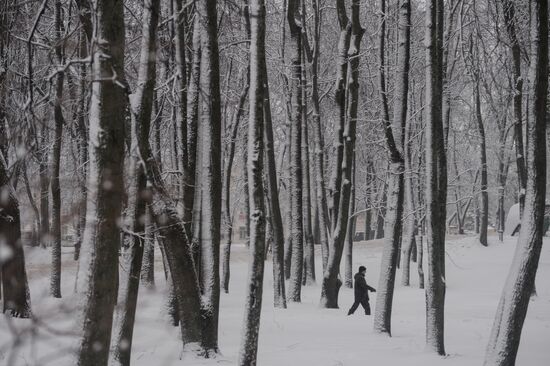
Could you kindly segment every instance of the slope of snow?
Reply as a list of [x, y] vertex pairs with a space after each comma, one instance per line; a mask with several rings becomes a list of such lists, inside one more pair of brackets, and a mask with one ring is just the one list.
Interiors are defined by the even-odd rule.
[[[270, 262], [266, 265], [263, 309], [259, 343], [258, 364], [264, 366], [278, 365], [361, 366], [366, 364], [419, 366], [446, 365], [481, 365], [500, 294], [513, 256], [516, 238], [506, 238], [503, 245], [491, 236], [489, 248], [480, 247], [474, 237], [455, 237], [447, 242], [447, 282], [445, 340], [448, 356], [441, 357], [426, 353], [424, 349], [424, 291], [419, 289], [416, 263], [411, 266], [411, 287], [402, 287], [397, 280], [393, 304], [392, 339], [372, 332], [372, 317], [364, 316], [361, 307], [352, 317], [345, 316], [353, 300], [353, 289], [342, 288], [340, 292], [340, 310], [320, 309], [318, 305], [320, 294], [320, 255], [317, 256], [317, 285], [303, 288], [301, 304], [290, 303], [288, 310], [273, 309], [272, 275]], [[62, 282], [64, 299], [55, 299], [48, 297], [48, 284], [50, 253], [41, 249], [27, 249], [27, 258], [33, 308], [38, 322], [0, 317], [0, 365], [72, 365], [70, 355], [74, 350], [74, 308], [78, 302], [73, 295], [75, 266], [70, 248], [64, 248]], [[240, 339], [247, 269], [247, 252], [244, 246], [234, 245], [232, 254], [230, 294], [222, 294], [219, 332], [221, 356], [208, 360], [190, 359], [188, 355], [182, 355], [178, 329], [168, 325], [163, 311], [165, 286], [160, 258], [155, 262], [157, 287], [153, 290], [140, 289], [136, 328], [134, 334], [132, 365], [231, 365], [236, 363]], [[550, 349], [547, 342], [550, 336], [550, 239], [545, 239], [537, 277], [538, 296], [531, 301], [522, 336], [517, 365], [533, 366], [550, 364]], [[367, 266], [367, 282], [375, 287], [377, 283], [382, 249], [380, 240], [356, 243], [354, 251], [354, 273], [359, 265]], [[375, 293], [370, 295], [373, 312], [377, 297]], [[17, 348], [13, 345], [17, 338], [21, 343]]]

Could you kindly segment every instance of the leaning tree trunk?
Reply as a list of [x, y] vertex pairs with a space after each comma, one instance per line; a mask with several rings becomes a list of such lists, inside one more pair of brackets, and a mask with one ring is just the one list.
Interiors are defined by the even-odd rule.
[[[343, 154], [344, 158], [342, 162], [341, 171], [342, 176], [337, 214], [337, 220], [331, 224], [334, 228], [331, 240], [331, 247], [327, 267], [323, 277], [320, 306], [326, 308], [338, 308], [338, 294], [342, 283], [339, 277], [339, 271], [349, 216], [349, 210], [351, 190], [353, 155], [355, 147], [356, 129], [359, 93], [359, 65], [360, 45], [364, 30], [360, 25], [359, 10], [360, 0], [353, 0], [351, 7], [351, 34], [347, 56], [349, 60], [349, 73], [347, 83], [347, 94], [349, 98], [346, 101], [346, 123], [343, 135], [344, 141]], [[338, 1], [339, 15], [343, 14], [346, 19], [344, 1]]]
[[[50, 282], [50, 294], [54, 297], [61, 298], [61, 199], [60, 176], [60, 163], [64, 118], [62, 112], [62, 105], [64, 76], [64, 72], [58, 71], [56, 76], [55, 87], [54, 115], [55, 125], [55, 132], [53, 148], [51, 185], [52, 201], [52, 258]], [[64, 51], [63, 40], [64, 34], [61, 1], [57, 0], [55, 3], [55, 12], [54, 19], [56, 39], [55, 54], [57, 63], [61, 66], [64, 62]]]
[[379, 53], [380, 57], [380, 85], [383, 104], [385, 105], [383, 114], [385, 129], [386, 142], [390, 158], [390, 178], [388, 188], [388, 194], [385, 235], [385, 244], [381, 264], [375, 315], [373, 326], [376, 332], [385, 333], [391, 336], [391, 319], [396, 270], [398, 262], [399, 249], [401, 241], [404, 198], [404, 142], [407, 113], [409, 69], [410, 39], [410, 1], [402, 0], [400, 4], [399, 18], [398, 53], [395, 88], [394, 111], [394, 117], [393, 126], [391, 126], [387, 110], [385, 80], [384, 70], [385, 66], [384, 58], [385, 46], [385, 21], [386, 14], [385, 1], [381, 0], [381, 28]]
[[147, 179], [139, 152], [139, 143], [137, 131], [140, 126], [150, 125], [156, 78], [156, 36], [160, 7], [160, 0], [145, 0], [143, 7], [143, 30], [137, 87], [132, 99], [131, 111], [132, 115], [131, 148], [130, 154], [132, 159], [130, 168], [131, 180], [127, 210], [129, 214], [128, 221], [128, 226], [133, 234], [125, 234], [129, 245], [122, 249], [122, 275], [114, 321], [111, 362], [111, 366], [129, 366], [130, 364], [136, 308], [144, 250], [144, 244], [146, 207]]
[[521, 222], [521, 229], [515, 254], [498, 306], [484, 361], [484, 366], [510, 366], [515, 365], [522, 330], [535, 280], [541, 249], [543, 243], [546, 187], [546, 132], [548, 77], [548, 0], [536, 0], [531, 3], [531, 39], [530, 64], [528, 78], [531, 86], [529, 107], [532, 117], [527, 129], [527, 184], [524, 213]]
[[264, 273], [265, 231], [266, 215], [264, 201], [263, 174], [264, 148], [263, 138], [264, 134], [264, 101], [266, 90], [264, 82], [267, 78], [265, 64], [265, 15], [266, 11], [264, 0], [250, 0], [250, 9], [251, 36], [250, 43], [250, 83], [249, 106], [248, 141], [248, 169], [251, 214], [250, 259], [243, 331], [239, 354], [238, 365], [245, 366], [251, 366], [256, 365], [262, 298], [263, 279]]
[[301, 144], [302, 104], [302, 87], [301, 83], [302, 77], [302, 64], [301, 60], [302, 48], [301, 32], [299, 8], [299, 1], [295, 0], [289, 0], [288, 4], [287, 15], [290, 31], [292, 56], [291, 54], [291, 94], [292, 98], [291, 125], [291, 181], [290, 185], [291, 205], [291, 232], [292, 254], [289, 290], [288, 299], [293, 302], [301, 302], [301, 286], [303, 271], [303, 244], [304, 240], [303, 231], [303, 216]]
[[88, 191], [87, 202], [87, 217], [82, 250], [78, 288], [82, 295], [82, 308], [81, 312], [82, 330], [77, 360], [78, 365], [106, 365], [108, 360], [113, 314], [118, 289], [118, 252], [120, 245], [120, 231], [118, 226], [124, 193], [123, 175], [124, 133], [126, 102], [126, 95], [124, 75], [124, 54], [125, 34], [123, 2], [98, 0], [96, 4], [97, 12], [95, 19], [96, 38], [103, 40], [93, 54], [92, 71], [93, 84], [89, 123], [90, 127]]
[[427, 5], [425, 46], [426, 50], [426, 101], [425, 105], [426, 125], [425, 163], [426, 179], [425, 201], [426, 205], [426, 228], [428, 273], [426, 287], [426, 341], [428, 349], [440, 355], [445, 355], [444, 340], [444, 312], [445, 290], [445, 240], [446, 218], [447, 175], [446, 164], [446, 153], [444, 145], [442, 114], [442, 66], [441, 57], [443, 46], [442, 42], [443, 14], [444, 7], [443, 0], [430, 0]]
[[200, 82], [201, 88], [201, 105], [200, 110], [202, 163], [201, 170], [201, 200], [200, 229], [201, 233], [200, 244], [200, 254], [201, 260], [200, 275], [202, 294], [201, 309], [203, 333], [202, 346], [208, 352], [218, 352], [218, 324], [220, 289], [219, 258], [221, 215], [221, 120], [219, 74], [220, 70], [219, 65], [217, 18], [216, 3], [206, 0], [199, 0], [197, 4], [197, 13], [201, 20], [201, 49], [202, 53]]

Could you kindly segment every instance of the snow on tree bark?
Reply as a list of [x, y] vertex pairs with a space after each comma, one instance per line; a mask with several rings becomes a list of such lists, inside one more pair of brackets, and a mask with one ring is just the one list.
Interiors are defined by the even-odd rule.
[[122, 261], [120, 285], [114, 319], [111, 360], [110, 365], [130, 366], [134, 326], [140, 278], [144, 251], [146, 212], [147, 179], [139, 151], [139, 144], [138, 127], [146, 125], [150, 125], [156, 79], [156, 36], [160, 7], [160, 0], [146, 0], [143, 5], [143, 32], [137, 86], [131, 100], [131, 146], [130, 189], [128, 193], [127, 218], [129, 231], [133, 234], [126, 234], [127, 246], [123, 246], [121, 253]]
[[395, 81], [393, 124], [389, 119], [386, 94], [385, 67], [384, 55], [385, 51], [385, 29], [386, 17], [385, 0], [380, 1], [381, 21], [380, 44], [379, 54], [380, 64], [380, 90], [383, 107], [383, 119], [387, 149], [390, 157], [390, 174], [388, 188], [385, 235], [384, 239], [385, 243], [381, 263], [375, 315], [373, 325], [376, 332], [391, 334], [391, 319], [396, 270], [398, 263], [399, 249], [401, 242], [403, 224], [404, 186], [404, 144], [407, 119], [410, 42], [410, 2], [406, 0], [401, 1], [399, 7], [398, 47], [397, 66]]
[[[51, 181], [50, 181], [52, 197], [52, 257], [50, 283], [50, 294], [54, 297], [61, 298], [61, 200], [60, 177], [60, 161], [64, 119], [62, 110], [63, 94], [64, 72], [60, 70], [56, 74], [55, 87], [54, 114], [55, 126], [55, 131], [52, 158]], [[54, 18], [56, 41], [55, 51], [56, 61], [61, 66], [64, 62], [64, 43], [63, 39], [64, 28], [63, 23], [61, 1], [57, 0], [54, 6]]]
[[527, 176], [524, 212], [521, 221], [521, 228], [514, 257], [497, 309], [484, 361], [484, 366], [514, 366], [520, 340], [521, 334], [535, 280], [542, 244], [545, 208], [546, 184], [546, 129], [548, 82], [548, 0], [536, 0], [531, 3], [531, 44], [529, 73], [530, 95], [528, 108], [532, 117], [527, 126], [527, 156], [526, 160]]
[[82, 331], [76, 364], [81, 365], [107, 365], [114, 307], [116, 302], [118, 283], [118, 252], [120, 245], [120, 220], [124, 189], [123, 181], [124, 133], [126, 102], [126, 90], [124, 76], [124, 53], [125, 35], [124, 14], [122, 1], [112, 1], [98, 0], [96, 4], [95, 37], [98, 41], [93, 51], [92, 76], [92, 96], [90, 108], [89, 165], [86, 225], [82, 247], [78, 288], [82, 295], [81, 319], [82, 323]]
[[[338, 308], [338, 295], [342, 282], [339, 277], [339, 272], [349, 217], [349, 210], [351, 191], [353, 158], [355, 146], [359, 91], [359, 67], [360, 45], [364, 30], [360, 24], [359, 12], [360, 0], [353, 0], [351, 7], [350, 37], [347, 55], [349, 73], [347, 77], [347, 97], [345, 101], [345, 127], [343, 133], [343, 156], [341, 168], [341, 184], [336, 218], [331, 218], [334, 229], [331, 239], [329, 256], [326, 270], [323, 277], [320, 306], [326, 308]], [[337, 6], [342, 25], [347, 18], [343, 1], [338, 1]]]
[[427, 3], [425, 44], [426, 52], [426, 84], [425, 99], [426, 135], [425, 151], [426, 159], [425, 163], [426, 187], [425, 191], [427, 255], [428, 273], [426, 284], [426, 337], [427, 349], [441, 355], [445, 355], [444, 340], [444, 312], [445, 290], [445, 243], [447, 179], [446, 160], [442, 115], [442, 68], [441, 57], [443, 45], [442, 41], [443, 15], [443, 0], [431, 0]]
[[242, 339], [239, 352], [238, 365], [243, 366], [256, 365], [261, 310], [264, 269], [265, 243], [265, 215], [263, 177], [264, 139], [264, 102], [266, 95], [267, 76], [265, 72], [265, 0], [250, 0], [250, 20], [251, 28], [250, 51], [250, 77], [248, 140], [248, 182], [250, 192], [251, 225], [250, 246], [250, 257]]
[[291, 122], [291, 161], [290, 168], [291, 172], [290, 181], [291, 209], [291, 248], [292, 252], [288, 300], [294, 302], [301, 302], [301, 287], [303, 272], [303, 252], [304, 246], [303, 225], [302, 166], [301, 155], [302, 93], [302, 87], [301, 83], [302, 77], [302, 67], [301, 56], [302, 52], [301, 25], [299, 10], [299, 1], [295, 0], [288, 0], [287, 18], [290, 30], [291, 46]]
[[202, 344], [207, 352], [218, 352], [218, 321], [220, 290], [219, 257], [221, 218], [221, 114], [220, 106], [219, 65], [217, 18], [216, 3], [206, 0], [199, 0], [197, 4], [197, 14], [201, 21], [201, 73], [200, 77], [201, 99], [199, 116], [201, 125], [201, 152], [202, 156], [201, 177], [201, 235], [200, 242], [201, 258], [200, 275], [202, 294], [201, 309], [203, 333]]

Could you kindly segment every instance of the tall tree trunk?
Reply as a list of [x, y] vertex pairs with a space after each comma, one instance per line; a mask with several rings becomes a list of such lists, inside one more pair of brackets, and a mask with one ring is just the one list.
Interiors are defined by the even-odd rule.
[[264, 149], [264, 101], [266, 97], [265, 83], [267, 79], [265, 63], [265, 15], [266, 11], [264, 0], [250, 0], [250, 9], [251, 36], [250, 43], [250, 83], [249, 106], [248, 139], [248, 152], [249, 158], [247, 167], [249, 180], [251, 217], [250, 258], [247, 291], [242, 338], [240, 347], [238, 365], [245, 366], [256, 365], [261, 310], [264, 269], [265, 231], [266, 216], [264, 202], [263, 173]]
[[42, 249], [49, 246], [51, 241], [50, 236], [50, 222], [49, 199], [49, 189], [50, 183], [48, 170], [48, 162], [49, 130], [45, 122], [43, 122], [41, 130], [41, 147], [44, 151], [38, 152], [39, 168], [40, 196], [40, 214], [41, 218], [40, 227], [40, 240]]
[[522, 119], [523, 79], [521, 75], [521, 49], [517, 38], [515, 25], [516, 21], [514, 3], [512, 0], [503, 0], [504, 18], [512, 52], [514, 87], [513, 94], [514, 128], [514, 135], [517, 171], [518, 179], [520, 214], [520, 219], [523, 215], [527, 175], [525, 164], [524, 148], [523, 141], [523, 124]]
[[477, 74], [474, 87], [475, 111], [477, 126], [479, 137], [479, 146], [481, 179], [480, 184], [481, 195], [480, 212], [480, 217], [479, 238], [480, 242], [483, 246], [487, 246], [488, 217], [489, 203], [487, 188], [488, 182], [487, 164], [486, 141], [481, 111], [481, 102], [479, 86], [479, 76]]
[[[74, 260], [78, 260], [80, 255], [80, 250], [82, 245], [84, 229], [86, 224], [87, 183], [88, 147], [88, 129], [87, 125], [88, 97], [88, 89], [89, 85], [87, 81], [88, 65], [82, 63], [79, 68], [80, 73], [78, 111], [77, 121], [78, 141], [79, 182], [80, 198], [79, 207], [78, 231], [78, 237], [75, 246]], [[87, 39], [84, 31], [81, 31], [79, 37], [79, 55], [81, 59], [88, 57]], [[82, 12], [84, 10], [78, 9]]]
[[267, 170], [265, 173], [267, 185], [267, 199], [269, 203], [269, 216], [271, 220], [270, 224], [273, 234], [272, 254], [273, 260], [273, 276], [274, 298], [274, 306], [278, 308], [286, 308], [285, 280], [284, 267], [284, 243], [285, 239], [284, 235], [282, 218], [279, 199], [275, 155], [273, 129], [270, 102], [268, 75], [264, 52], [261, 56], [261, 67], [260, 74], [263, 78], [264, 88], [263, 99], [264, 125], [264, 139]]
[[200, 244], [201, 256], [200, 277], [202, 285], [202, 294], [201, 309], [203, 332], [202, 345], [207, 352], [218, 352], [218, 323], [220, 288], [219, 259], [221, 212], [221, 117], [219, 74], [220, 70], [219, 65], [217, 18], [216, 3], [206, 0], [199, 0], [197, 4], [197, 11], [201, 21], [201, 49], [202, 53], [200, 82], [201, 88], [201, 107], [200, 111], [202, 163], [201, 170], [201, 237]]
[[347, 15], [344, 0], [337, 0], [336, 5], [337, 13], [340, 30], [338, 45], [337, 67], [335, 99], [338, 109], [339, 117], [335, 132], [335, 138], [332, 171], [329, 187], [329, 193], [330, 199], [328, 208], [330, 212], [331, 232], [334, 232], [338, 215], [338, 208], [340, 200], [342, 175], [341, 169], [344, 157], [344, 136], [343, 136], [346, 120], [346, 99], [348, 74], [348, 51], [350, 46], [351, 28], [351, 24]]
[[[302, 88], [302, 109], [301, 113], [302, 121], [301, 145], [302, 173], [303, 212], [304, 226], [304, 254], [303, 285], [311, 285], [315, 283], [315, 265], [314, 248], [312, 224], [310, 170], [309, 147], [307, 108], [307, 98], [306, 53], [304, 47], [302, 49]], [[305, 45], [307, 41], [307, 35], [302, 32], [302, 45]], [[302, 1], [303, 8], [302, 12], [303, 24], [305, 17], [305, 6]]]
[[[407, 207], [406, 228], [405, 242], [402, 248], [402, 275], [401, 284], [404, 286], [410, 286], [410, 262], [412, 257], [416, 261], [416, 250], [415, 252], [416, 240], [415, 236], [417, 228], [416, 217], [416, 211], [414, 199], [414, 184], [413, 173], [412, 154], [411, 150], [412, 146], [412, 131], [410, 113], [407, 125], [406, 123], [405, 136], [405, 151], [404, 155], [405, 161], [405, 172], [406, 176], [404, 177], [405, 199]], [[412, 110], [410, 106], [408, 110]]]
[[[93, 54], [92, 73], [93, 81], [90, 114], [90, 155], [88, 180], [87, 215], [82, 251], [78, 289], [82, 292], [82, 308], [81, 319], [83, 327], [77, 359], [78, 365], [106, 365], [108, 359], [113, 313], [116, 300], [118, 284], [118, 252], [120, 245], [120, 232], [118, 226], [124, 192], [123, 178], [124, 134], [126, 99], [124, 72], [124, 53], [125, 35], [124, 14], [122, 1], [112, 1], [98, 0], [96, 6], [95, 26], [96, 32], [95, 37], [103, 40]], [[112, 80], [114, 72], [117, 78]]]
[[138, 129], [145, 125], [150, 125], [156, 79], [156, 37], [160, 8], [160, 0], [146, 0], [143, 5], [143, 25], [141, 49], [137, 87], [132, 99], [131, 111], [132, 115], [131, 148], [131, 165], [130, 170], [131, 178], [131, 185], [128, 194], [129, 200], [127, 208], [129, 213], [128, 226], [133, 234], [126, 234], [127, 245], [122, 248], [122, 262], [121, 281], [114, 320], [111, 365], [129, 366], [130, 364], [136, 308], [145, 242], [144, 237], [145, 231], [146, 202], [145, 198], [147, 178], [139, 153], [139, 142]]
[[385, 68], [384, 56], [385, 48], [385, 21], [386, 14], [385, 1], [381, 0], [381, 18], [380, 49], [380, 83], [382, 99], [385, 105], [383, 114], [387, 149], [390, 156], [390, 178], [389, 182], [385, 234], [385, 242], [380, 271], [375, 317], [373, 326], [376, 332], [385, 333], [391, 336], [391, 319], [396, 270], [398, 263], [399, 248], [401, 243], [404, 196], [404, 172], [405, 168], [404, 153], [404, 147], [407, 113], [410, 45], [410, 2], [406, 0], [400, 2], [399, 16], [398, 55], [395, 82], [394, 116], [393, 127], [389, 119], [387, 108], [384, 70]]
[[444, 6], [442, 0], [431, 0], [427, 3], [425, 44], [426, 50], [426, 102], [425, 106], [426, 120], [426, 159], [425, 163], [426, 175], [426, 217], [428, 269], [426, 300], [426, 343], [429, 350], [441, 355], [445, 355], [444, 340], [444, 312], [445, 290], [445, 243], [447, 179], [446, 158], [442, 117], [442, 67], [441, 56], [443, 47], [442, 36]]
[[[347, 56], [349, 60], [349, 72], [347, 80], [347, 92], [348, 98], [346, 102], [346, 124], [343, 133], [343, 157], [341, 168], [341, 183], [337, 215], [337, 220], [331, 224], [334, 228], [332, 238], [327, 268], [324, 274], [321, 292], [321, 307], [328, 308], [338, 308], [338, 294], [342, 283], [339, 277], [339, 271], [349, 216], [349, 210], [351, 190], [353, 155], [355, 147], [356, 129], [359, 93], [359, 66], [360, 44], [364, 31], [360, 23], [359, 12], [360, 0], [353, 0], [351, 7], [351, 34]], [[339, 14], [347, 18], [343, 1], [338, 1]]]
[[[61, 200], [60, 177], [60, 161], [64, 119], [62, 112], [64, 72], [58, 71], [56, 76], [55, 87], [54, 115], [55, 125], [55, 134], [53, 148], [51, 179], [52, 207], [52, 260], [50, 282], [50, 294], [54, 297], [61, 298]], [[55, 5], [55, 13], [54, 17], [56, 40], [55, 52], [57, 64], [62, 65], [64, 62], [64, 43], [63, 38], [64, 29], [62, 15], [61, 0], [56, 0]]]
[[289, 24], [291, 41], [291, 93], [292, 99], [291, 103], [292, 107], [291, 116], [291, 164], [290, 168], [291, 172], [290, 192], [291, 198], [291, 226], [292, 254], [290, 280], [288, 299], [293, 302], [301, 302], [301, 286], [303, 271], [303, 249], [304, 251], [303, 218], [302, 173], [301, 147], [302, 101], [302, 53], [301, 20], [299, 12], [300, 4], [297, 0], [288, 0], [287, 19]]
[[[225, 293], [229, 292], [230, 264], [230, 258], [233, 230], [230, 200], [230, 193], [231, 175], [235, 153], [235, 149], [240, 123], [243, 118], [245, 105], [249, 93], [250, 85], [250, 64], [248, 63], [245, 71], [243, 71], [243, 85], [231, 127], [231, 134], [229, 137], [229, 145], [227, 149], [227, 155], [223, 169], [223, 218], [226, 240], [223, 247], [222, 258], [222, 286]], [[243, 35], [246, 39], [250, 39], [250, 20], [248, 8], [245, 4], [242, 8], [242, 16], [244, 30]]]
[[244, 79], [244, 86], [241, 93], [231, 128], [231, 133], [224, 169], [223, 177], [224, 181], [223, 186], [223, 218], [225, 233], [225, 242], [223, 247], [222, 262], [222, 286], [225, 293], [229, 293], [230, 265], [230, 258], [233, 230], [230, 196], [231, 191], [230, 187], [231, 181], [231, 175], [235, 152], [236, 141], [239, 129], [241, 119], [243, 118], [243, 113], [250, 83], [249, 78], [249, 72], [247, 69]]
[[484, 361], [484, 366], [506, 366], [515, 365], [522, 330], [535, 280], [542, 244], [545, 209], [546, 183], [546, 131], [548, 80], [548, 0], [536, 0], [531, 3], [531, 42], [529, 74], [529, 82], [531, 86], [529, 107], [532, 117], [527, 129], [527, 178], [524, 213], [521, 222], [521, 229], [515, 254], [498, 306]]

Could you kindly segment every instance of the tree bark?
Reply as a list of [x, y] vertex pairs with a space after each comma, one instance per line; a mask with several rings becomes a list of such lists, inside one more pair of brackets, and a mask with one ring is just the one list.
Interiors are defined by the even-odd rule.
[[508, 366], [515, 365], [522, 329], [534, 284], [541, 251], [544, 222], [546, 187], [546, 133], [548, 74], [548, 0], [536, 0], [531, 3], [531, 42], [529, 74], [529, 84], [531, 85], [529, 109], [532, 117], [527, 129], [527, 176], [524, 215], [521, 220], [521, 229], [515, 254], [498, 306], [484, 361], [484, 366]]
[[219, 258], [221, 215], [221, 116], [219, 75], [220, 71], [219, 64], [217, 18], [216, 3], [206, 0], [199, 0], [197, 4], [197, 11], [201, 21], [201, 73], [200, 77], [201, 93], [201, 111], [200, 109], [202, 163], [201, 170], [201, 235], [200, 242], [201, 258], [200, 275], [202, 294], [201, 309], [203, 333], [202, 344], [207, 353], [218, 353], [218, 322], [220, 289]]
[[[343, 133], [343, 157], [341, 168], [341, 183], [337, 213], [337, 220], [331, 224], [334, 228], [332, 237], [327, 269], [324, 274], [321, 292], [321, 307], [328, 308], [338, 308], [338, 295], [342, 282], [339, 277], [339, 270], [349, 216], [349, 210], [351, 190], [353, 155], [355, 147], [356, 129], [359, 93], [359, 65], [360, 45], [364, 30], [360, 24], [359, 12], [360, 0], [353, 0], [351, 7], [351, 34], [347, 56], [349, 60], [349, 73], [347, 81], [347, 93], [349, 97], [346, 101], [346, 124]], [[343, 2], [338, 1], [337, 6], [344, 7]], [[345, 8], [339, 14], [343, 11], [345, 17]]]
[[256, 365], [262, 298], [263, 278], [264, 274], [265, 230], [266, 215], [264, 201], [263, 174], [264, 144], [264, 105], [267, 75], [264, 75], [265, 71], [265, 15], [266, 11], [264, 0], [250, 0], [250, 9], [251, 37], [250, 42], [250, 83], [249, 106], [248, 139], [248, 175], [249, 179], [251, 216], [250, 259], [243, 331], [243, 336], [240, 347], [238, 365], [244, 366]]
[[426, 337], [427, 349], [440, 355], [445, 355], [444, 340], [444, 312], [445, 290], [445, 243], [447, 179], [446, 158], [442, 117], [442, 66], [441, 57], [443, 46], [442, 42], [443, 14], [444, 8], [442, 0], [431, 0], [427, 3], [425, 44], [426, 50], [426, 102], [425, 106], [426, 120], [425, 168], [426, 172], [426, 229], [428, 265], [428, 271], [426, 295]]
[[[52, 258], [50, 282], [50, 293], [54, 298], [61, 298], [61, 200], [60, 177], [60, 161], [64, 119], [62, 111], [64, 74], [64, 71], [58, 71], [56, 76], [55, 87], [54, 115], [55, 125], [55, 132], [52, 156], [51, 186], [52, 200]], [[54, 19], [56, 39], [55, 54], [57, 63], [61, 66], [64, 62], [64, 43], [63, 38], [64, 29], [62, 15], [61, 0], [56, 0]]]
[[522, 107], [523, 91], [523, 79], [521, 75], [521, 52], [519, 43], [517, 38], [515, 22], [516, 22], [514, 2], [510, 0], [503, 0], [504, 15], [504, 19], [510, 43], [512, 55], [514, 84], [513, 97], [514, 123], [514, 136], [518, 182], [519, 194], [518, 194], [520, 209], [520, 218], [522, 217], [525, 203], [525, 195], [527, 175], [525, 164], [523, 137]]
[[76, 361], [78, 365], [106, 365], [108, 359], [113, 315], [118, 285], [118, 252], [120, 245], [120, 233], [118, 225], [124, 193], [123, 177], [124, 133], [126, 102], [126, 90], [124, 76], [124, 55], [125, 33], [123, 2], [99, 0], [96, 5], [97, 11], [95, 18], [96, 37], [104, 41], [99, 44], [93, 55], [92, 72], [93, 83], [90, 111], [90, 156], [88, 182], [87, 216], [83, 242], [78, 289], [82, 292], [82, 333]]
[[391, 319], [396, 269], [398, 265], [399, 250], [401, 242], [404, 199], [404, 172], [405, 168], [404, 151], [405, 132], [407, 123], [408, 90], [410, 47], [410, 2], [406, 0], [400, 2], [399, 16], [398, 53], [395, 87], [394, 114], [393, 127], [390, 122], [387, 110], [385, 79], [384, 71], [385, 67], [384, 57], [385, 47], [385, 21], [386, 14], [385, 1], [381, 0], [381, 26], [379, 55], [380, 59], [380, 85], [383, 104], [385, 105], [383, 115], [387, 148], [390, 156], [390, 175], [388, 193], [385, 234], [385, 244], [382, 257], [374, 322], [374, 330], [380, 333], [386, 333], [391, 336]]
[[111, 365], [129, 366], [130, 362], [136, 309], [145, 242], [145, 226], [147, 185], [147, 179], [139, 152], [139, 143], [138, 128], [151, 125], [151, 115], [153, 107], [154, 92], [156, 77], [156, 37], [160, 8], [160, 0], [146, 0], [143, 5], [143, 28], [137, 88], [133, 95], [131, 108], [132, 116], [131, 149], [131, 165], [130, 169], [131, 181], [127, 210], [129, 213], [128, 226], [132, 234], [125, 234], [128, 245], [122, 248], [122, 265], [121, 278], [114, 321], [111, 361]]

